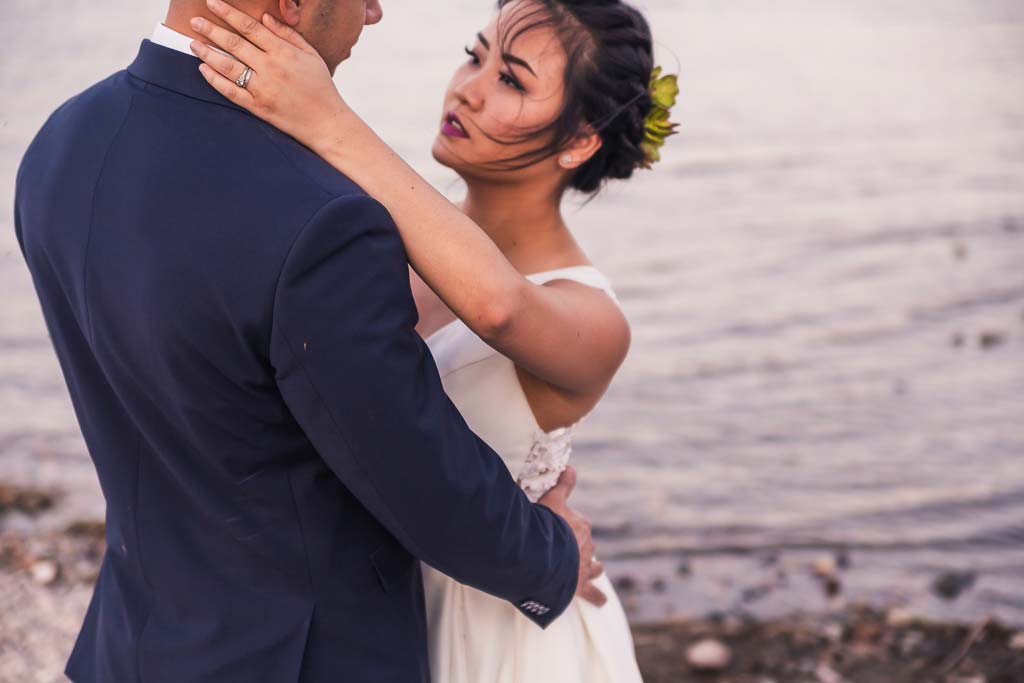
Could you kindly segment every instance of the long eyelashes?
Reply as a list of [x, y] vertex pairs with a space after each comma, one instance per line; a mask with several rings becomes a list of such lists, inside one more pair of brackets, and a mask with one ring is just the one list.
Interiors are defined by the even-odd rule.
[[[500, 72], [500, 78], [502, 82], [520, 92], [525, 92], [525, 89], [514, 76], [505, 72]], [[478, 66], [481, 64], [480, 59], [476, 52], [468, 47], [464, 47], [464, 52], [471, 57], [471, 64]]]

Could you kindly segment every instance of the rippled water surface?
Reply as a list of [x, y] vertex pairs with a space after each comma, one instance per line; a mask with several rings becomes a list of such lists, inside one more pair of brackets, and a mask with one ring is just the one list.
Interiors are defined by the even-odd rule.
[[[825, 1], [650, 0], [645, 3], [660, 43], [660, 62], [682, 74], [681, 134], [670, 140], [663, 163], [570, 215], [593, 260], [612, 278], [635, 329], [631, 355], [605, 400], [583, 425], [575, 456], [582, 478], [574, 500], [599, 526], [599, 550], [615, 576], [633, 576], [641, 589], [626, 600], [637, 620], [729, 608], [781, 563], [795, 577], [747, 607], [765, 613], [824, 604], [817, 588], [799, 569], [823, 552], [843, 546], [851, 559], [844, 587], [848, 597], [905, 603], [930, 615], [970, 619], [991, 612], [1024, 624], [1024, 9], [1019, 3], [975, 0]], [[0, 40], [0, 478], [63, 486], [69, 499], [48, 523], [102, 514], [102, 503], [10, 224], [14, 175], [21, 153], [48, 112], [69, 96], [132, 60], [138, 42], [162, 16], [160, 0], [5, 0]], [[351, 104], [428, 177], [457, 197], [459, 186], [428, 156], [444, 85], [467, 40], [489, 17], [487, 2], [385, 0], [386, 21], [370, 29], [337, 78]], [[952, 569], [978, 572], [974, 585], [955, 601], [940, 600], [928, 590], [936, 575]]]

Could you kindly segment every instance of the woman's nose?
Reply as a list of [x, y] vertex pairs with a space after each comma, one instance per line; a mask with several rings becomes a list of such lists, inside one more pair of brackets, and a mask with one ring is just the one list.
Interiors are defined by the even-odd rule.
[[460, 101], [469, 109], [473, 111], [479, 111], [482, 107], [484, 102], [484, 98], [481, 87], [482, 84], [479, 73], [466, 77], [466, 78], [456, 85], [454, 92]]

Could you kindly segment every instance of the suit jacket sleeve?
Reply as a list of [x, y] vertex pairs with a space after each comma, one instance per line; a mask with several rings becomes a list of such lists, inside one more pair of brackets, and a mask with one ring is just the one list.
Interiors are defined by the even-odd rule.
[[561, 614], [572, 600], [578, 579], [578, 547], [568, 523], [545, 506], [532, 504], [513, 479], [500, 457], [472, 432], [444, 392], [434, 360], [415, 328], [418, 318], [410, 288], [406, 253], [390, 215], [378, 201], [364, 195], [351, 195], [330, 200], [303, 228], [285, 261], [275, 296], [271, 356], [280, 389], [295, 418], [334, 473], [410, 553], [460, 582], [508, 600], [543, 629]]

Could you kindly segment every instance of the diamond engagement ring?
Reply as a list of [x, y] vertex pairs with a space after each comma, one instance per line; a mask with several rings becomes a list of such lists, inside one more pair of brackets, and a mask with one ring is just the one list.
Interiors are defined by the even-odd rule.
[[243, 72], [235, 82], [238, 86], [244, 89], [246, 88], [252, 74], [252, 68], [247, 66]]

